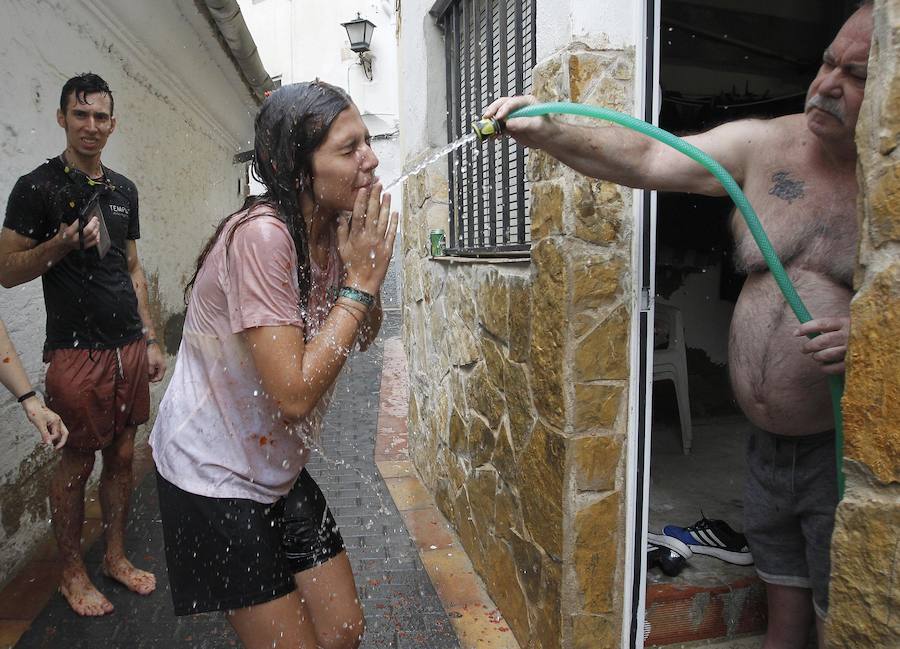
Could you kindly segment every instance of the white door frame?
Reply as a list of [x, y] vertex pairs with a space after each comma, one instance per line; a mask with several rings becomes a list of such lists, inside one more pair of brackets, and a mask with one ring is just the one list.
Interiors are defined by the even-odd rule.
[[[633, 195], [634, 235], [632, 245], [632, 273], [631, 374], [629, 389], [629, 414], [626, 469], [626, 531], [623, 603], [622, 648], [643, 649], [646, 606], [646, 539], [648, 520], [650, 453], [650, 426], [652, 403], [653, 324], [655, 285], [656, 227], [656, 192], [636, 190]], [[657, 125], [660, 105], [659, 72], [660, 0], [644, 0], [636, 4], [635, 104], [633, 115]]]

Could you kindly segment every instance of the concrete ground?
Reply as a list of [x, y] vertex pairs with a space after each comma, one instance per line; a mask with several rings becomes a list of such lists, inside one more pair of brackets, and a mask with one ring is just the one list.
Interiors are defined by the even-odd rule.
[[[727, 415], [693, 420], [693, 446], [689, 456], [682, 453], [680, 430], [676, 419], [656, 417], [652, 427], [649, 515], [649, 531], [660, 532], [668, 523], [686, 527], [696, 522], [704, 515], [711, 519], [724, 519], [734, 530], [743, 531], [743, 515], [742, 494], [745, 470], [744, 453], [752, 424], [741, 415]], [[665, 576], [657, 569], [648, 573], [648, 583], [666, 583], [697, 586], [731, 583], [756, 574], [753, 566], [735, 566], [711, 557], [695, 555], [681, 574], [674, 578]]]

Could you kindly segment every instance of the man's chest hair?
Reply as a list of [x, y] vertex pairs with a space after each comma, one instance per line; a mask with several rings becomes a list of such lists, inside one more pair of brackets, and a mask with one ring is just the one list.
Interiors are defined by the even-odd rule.
[[[856, 197], [855, 179], [832, 174], [816, 174], [804, 166], [772, 165], [762, 169], [745, 184], [745, 191], [780, 259], [786, 265], [800, 261], [806, 266], [811, 266], [844, 279], [845, 272], [854, 258], [857, 240]], [[732, 224], [738, 264], [746, 271], [764, 270], [762, 257], [742, 217], [735, 213]]]

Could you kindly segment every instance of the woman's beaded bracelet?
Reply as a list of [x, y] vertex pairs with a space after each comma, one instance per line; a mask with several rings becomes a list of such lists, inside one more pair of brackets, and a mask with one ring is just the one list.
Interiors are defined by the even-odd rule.
[[368, 308], [371, 308], [375, 303], [375, 298], [373, 295], [361, 290], [348, 286], [342, 286], [339, 291], [338, 295], [362, 304]]
[[336, 307], [339, 307], [350, 315], [357, 323], [357, 325], [361, 325], [363, 316], [361, 315], [357, 315], [359, 312], [354, 309], [350, 308], [348, 305], [337, 302], [333, 305]]

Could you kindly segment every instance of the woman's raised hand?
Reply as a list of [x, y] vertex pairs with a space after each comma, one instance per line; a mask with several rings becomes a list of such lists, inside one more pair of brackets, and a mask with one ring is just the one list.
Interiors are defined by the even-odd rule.
[[358, 192], [351, 217], [341, 216], [338, 228], [338, 250], [345, 268], [347, 285], [374, 295], [378, 293], [386, 274], [392, 254], [398, 223], [398, 214], [390, 212], [391, 198], [389, 194], [381, 195], [382, 185], [378, 183], [371, 187], [362, 188]]

